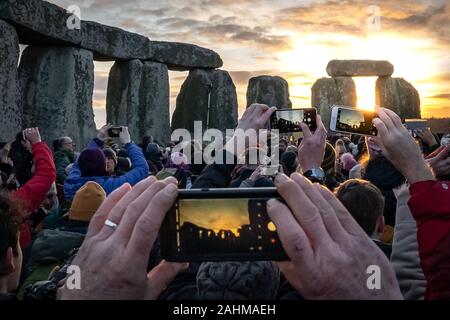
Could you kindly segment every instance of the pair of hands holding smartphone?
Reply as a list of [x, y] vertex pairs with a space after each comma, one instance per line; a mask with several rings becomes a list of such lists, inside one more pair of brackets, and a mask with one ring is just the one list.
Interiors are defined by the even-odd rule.
[[[319, 185], [314, 185], [299, 174], [293, 174], [291, 178], [281, 174], [274, 180], [279, 193], [286, 203], [271, 199], [267, 205], [268, 214], [275, 224], [284, 249], [291, 261], [277, 263], [290, 283], [307, 299], [401, 299], [401, 295], [393, 269], [384, 255], [368, 237], [333, 194]], [[170, 178], [161, 182], [152, 177], [142, 181], [132, 188], [127, 184], [114, 191], [103, 203], [91, 221], [85, 240], [73, 264], [79, 266], [81, 273], [81, 290], [70, 290], [65, 286], [58, 291], [59, 299], [156, 299], [178, 273], [186, 268], [186, 264], [163, 262], [148, 273], [146, 269], [150, 252], [165, 216], [176, 200], [178, 192], [176, 179]], [[261, 130], [274, 110], [264, 105], [255, 105], [251, 110], [247, 110], [239, 125]], [[371, 290], [367, 288], [367, 267], [375, 265], [381, 269], [381, 290]], [[118, 228], [114, 230], [104, 224], [106, 219], [110, 220], [118, 224]]]
[[107, 124], [100, 129], [97, 135], [97, 138], [102, 141], [106, 140], [108, 138], [119, 138], [120, 142], [124, 145], [131, 142], [131, 137], [127, 126], [114, 126], [110, 124]]

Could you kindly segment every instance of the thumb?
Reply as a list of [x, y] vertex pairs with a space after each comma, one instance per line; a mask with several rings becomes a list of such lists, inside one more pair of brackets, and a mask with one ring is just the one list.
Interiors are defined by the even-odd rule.
[[150, 271], [147, 276], [149, 281], [149, 289], [147, 293], [147, 299], [153, 300], [158, 298], [158, 297], [168, 286], [175, 278], [179, 273], [185, 270], [189, 267], [189, 263], [174, 263], [163, 260], [161, 263]]
[[450, 149], [450, 145], [445, 146], [447, 147], [441, 147], [439, 152], [436, 157], [437, 160], [442, 160], [448, 157], [449, 155]]

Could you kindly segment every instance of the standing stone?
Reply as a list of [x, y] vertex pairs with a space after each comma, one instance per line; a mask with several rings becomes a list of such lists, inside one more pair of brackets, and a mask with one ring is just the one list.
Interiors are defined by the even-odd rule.
[[357, 100], [355, 83], [351, 77], [337, 77], [335, 78], [322, 78], [317, 80], [312, 87], [311, 103], [313, 107], [318, 108], [320, 114], [325, 127], [329, 130], [331, 111], [331, 106], [336, 105], [348, 106], [356, 109], [356, 104]]
[[408, 82], [402, 78], [381, 77], [376, 80], [376, 104], [379, 106], [389, 108], [395, 112], [403, 119], [421, 118], [420, 99], [418, 91]]
[[19, 55], [19, 48], [18, 37], [13, 27], [0, 19], [0, 112], [2, 120], [0, 126], [0, 142], [11, 142], [14, 140], [15, 134], [21, 130], [21, 117], [18, 104], [18, 93], [17, 70]]
[[357, 76], [361, 77], [380, 76], [391, 76], [394, 71], [394, 67], [390, 62], [382, 60], [331, 60], [328, 64], [326, 69], [329, 76], [336, 77], [345, 76], [352, 77]]
[[203, 130], [207, 129], [208, 101], [209, 87], [211, 91], [209, 119], [209, 128], [218, 129], [225, 133], [227, 129], [233, 129], [237, 126], [238, 110], [238, 106], [236, 88], [228, 72], [221, 70], [206, 70], [196, 69], [191, 71], [183, 84], [180, 92], [177, 98], [176, 108], [172, 120], [172, 130], [183, 128], [188, 130], [192, 133], [194, 129], [194, 121], [202, 121], [203, 126]]
[[44, 141], [50, 143], [55, 139], [62, 136], [71, 136], [77, 144], [78, 148], [82, 149], [91, 138], [95, 137], [96, 131], [92, 102], [94, 79], [93, 53], [89, 51], [70, 47], [59, 47], [29, 46], [23, 52], [19, 68], [19, 78], [22, 97], [22, 104], [23, 122], [25, 127], [39, 127]]
[[136, 141], [140, 140], [144, 135], [151, 135], [157, 140], [162, 143], [166, 143], [170, 140], [169, 83], [167, 66], [162, 64], [151, 62], [147, 62], [143, 63], [139, 60], [133, 60], [126, 62], [116, 62], [110, 71], [107, 95], [107, 122], [118, 125], [124, 125], [128, 126], [132, 138]]
[[247, 90], [247, 107], [254, 103], [265, 104], [269, 106], [275, 106], [280, 109], [292, 108], [292, 104], [290, 100], [289, 87], [288, 82], [281, 77], [277, 76], [259, 76], [259, 77], [250, 78]]

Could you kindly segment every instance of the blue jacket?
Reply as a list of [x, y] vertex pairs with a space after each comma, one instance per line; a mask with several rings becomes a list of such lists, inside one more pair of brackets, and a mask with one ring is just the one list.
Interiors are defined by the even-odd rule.
[[[66, 201], [72, 201], [77, 191], [85, 184], [89, 181], [93, 181], [99, 184], [105, 191], [107, 195], [124, 184], [128, 183], [133, 186], [142, 180], [148, 177], [149, 173], [149, 168], [146, 160], [140, 147], [139, 147], [133, 143], [129, 143], [124, 145], [132, 164], [132, 169], [124, 175], [119, 177], [111, 177], [107, 176], [97, 177], [82, 177], [80, 169], [78, 165], [78, 161], [75, 161], [71, 170], [64, 184], [64, 190]], [[88, 148], [98, 148], [102, 147], [102, 141], [95, 139], [88, 144]]]

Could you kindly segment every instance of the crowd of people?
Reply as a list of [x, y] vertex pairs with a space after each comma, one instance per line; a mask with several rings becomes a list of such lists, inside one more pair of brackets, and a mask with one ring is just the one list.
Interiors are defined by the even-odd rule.
[[[379, 108], [374, 122], [379, 136], [369, 137], [328, 133], [318, 115], [315, 133], [301, 122], [303, 137], [297, 141], [281, 139], [279, 143], [280, 169], [275, 176], [262, 175], [264, 163], [240, 163], [235, 155], [245, 157], [254, 146], [236, 143], [237, 136], [229, 138], [221, 152], [226, 160], [232, 152], [235, 164], [193, 164], [183, 152], [174, 151], [177, 141], [164, 145], [147, 135], [138, 146], [133, 142], [127, 128], [123, 127], [117, 140], [109, 136], [110, 124], [103, 127], [79, 154], [71, 137], [62, 137], [52, 142], [53, 151], [42, 141], [38, 128], [30, 128], [18, 133], [15, 142], [0, 144], [0, 299], [159, 299], [163, 300], [218, 299], [409, 299], [450, 299], [450, 147], [446, 138], [425, 129], [412, 136], [392, 110]], [[230, 188], [276, 187], [284, 202], [273, 199], [267, 202], [267, 209], [290, 261], [273, 263], [259, 261], [235, 262], [171, 263], [161, 259], [158, 234], [164, 216], [174, 203], [179, 189]], [[238, 124], [238, 129], [263, 129], [276, 108], [255, 104], [247, 109]], [[82, 286], [74, 291], [65, 284], [69, 264], [79, 266]], [[368, 288], [368, 266], [377, 266], [381, 272], [379, 289]]]

